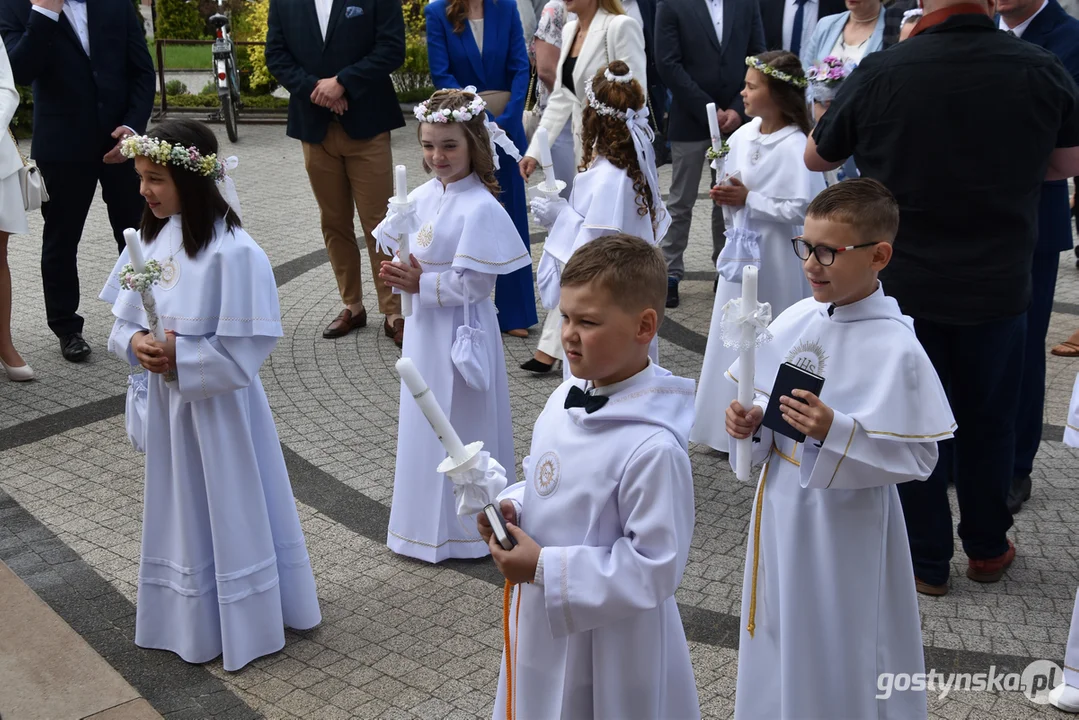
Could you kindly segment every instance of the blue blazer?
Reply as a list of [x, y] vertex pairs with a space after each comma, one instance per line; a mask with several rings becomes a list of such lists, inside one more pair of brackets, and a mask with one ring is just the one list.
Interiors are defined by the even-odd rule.
[[34, 98], [33, 158], [45, 162], [97, 162], [117, 144], [110, 134], [123, 124], [140, 133], [145, 132], [153, 107], [156, 79], [144, 32], [143, 23], [129, 0], [94, 0], [88, 4], [87, 14], [91, 53], [87, 56], [73, 27], [63, 13], [57, 21], [31, 9], [30, 0], [0, 0], [0, 28], [16, 84], [32, 85]]
[[[806, 47], [802, 49], [801, 59], [803, 66], [807, 69], [811, 66], [818, 63], [828, 56], [838, 40], [850, 16], [849, 10], [840, 13], [820, 18]], [[886, 9], [882, 6], [880, 10], [878, 20], [873, 32], [867, 42], [866, 55], [881, 50], [883, 46]]]
[[[1034, 43], [1055, 54], [1079, 85], [1079, 21], [1066, 13], [1056, 0], [1048, 0], [1048, 4], [1031, 22], [1022, 36], [1022, 40]], [[1037, 250], [1056, 253], [1071, 249], [1073, 245], [1067, 184], [1065, 180], [1043, 183], [1039, 207], [1039, 228]]]
[[501, 116], [492, 118], [511, 138], [523, 155], [527, 148], [522, 117], [530, 76], [530, 65], [524, 41], [522, 25], [516, 4], [513, 0], [484, 0], [483, 52], [482, 57], [466, 19], [462, 32], [456, 33], [447, 16], [447, 0], [435, 0], [425, 7], [428, 58], [433, 84], [439, 89], [473, 86], [479, 91], [509, 91], [512, 96]]

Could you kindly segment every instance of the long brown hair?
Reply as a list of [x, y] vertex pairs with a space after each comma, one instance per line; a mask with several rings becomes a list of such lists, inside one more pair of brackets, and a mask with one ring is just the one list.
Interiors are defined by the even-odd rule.
[[469, 0], [446, 0], [446, 15], [452, 26], [455, 33], [459, 33], [463, 32], [467, 18], [469, 9]]
[[[468, 146], [472, 172], [476, 173], [489, 191], [497, 198], [500, 192], [500, 187], [495, 174], [495, 167], [488, 133], [484, 124], [485, 112], [466, 122], [453, 122], [462, 127]], [[446, 109], [451, 111], [466, 108], [477, 96], [471, 92], [455, 89], [443, 89], [435, 92], [427, 102], [427, 113]], [[422, 122], [417, 126], [417, 139], [422, 142]], [[428, 174], [431, 170], [424, 160], [423, 168]]]
[[[813, 129], [805, 96], [805, 89], [761, 73], [771, 98], [776, 105], [787, 125], [795, 124], [807, 137]], [[758, 60], [776, 70], [787, 74], [795, 78], [805, 79], [802, 63], [796, 55], [786, 51], [770, 51], [755, 56]]]
[[[654, 223], [656, 214], [652, 191], [639, 164], [635, 145], [625, 120], [599, 113], [587, 103], [582, 112], [582, 142], [584, 150], [580, 171], [586, 170], [596, 155], [603, 156], [617, 168], [625, 170], [632, 181], [638, 207], [638, 214], [643, 217], [651, 213]], [[645, 104], [645, 95], [639, 82], [635, 79], [625, 82], [608, 81], [605, 75], [608, 68], [613, 76], [624, 76], [630, 73], [629, 65], [617, 59], [608, 66], [601, 67], [592, 79], [592, 88], [596, 98], [600, 102], [622, 112], [629, 110], [639, 111]]]
[[[221, 194], [214, 179], [167, 163], [164, 168], [171, 176], [177, 190], [181, 211], [182, 245], [188, 257], [194, 258], [213, 240], [215, 227], [218, 220], [223, 218], [228, 230], [240, 228], [241, 222]], [[188, 119], [179, 119], [162, 122], [147, 134], [171, 145], [186, 148], [195, 147], [203, 157], [218, 153], [218, 143], [213, 131], [199, 121]], [[140, 227], [143, 241], [148, 244], [152, 243], [169, 220], [157, 218], [147, 204], [144, 211]]]

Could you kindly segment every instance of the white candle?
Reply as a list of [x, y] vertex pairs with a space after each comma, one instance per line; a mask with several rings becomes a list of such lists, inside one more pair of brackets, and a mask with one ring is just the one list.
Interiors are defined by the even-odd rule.
[[[747, 321], [742, 327], [738, 390], [738, 402], [745, 409], [751, 409], [754, 397], [755, 346], [757, 328]], [[744, 266], [742, 276], [741, 310], [743, 317], [757, 308], [757, 299], [758, 269], [753, 266]], [[737, 441], [738, 447], [736, 475], [740, 481], [747, 482], [750, 478], [752, 454], [752, 438]]]
[[716, 103], [708, 103], [706, 109], [712, 145], [713, 149], [718, 153], [722, 147], [722, 141], [721, 134], [718, 122]]
[[445, 449], [456, 464], [461, 464], [468, 460], [468, 455], [458, 435], [450, 424], [448, 419], [413, 362], [410, 358], [402, 357], [396, 364], [396, 369]]
[[145, 259], [143, 255], [141, 244], [136, 230], [131, 228], [126, 228], [123, 233], [126, 245], [132, 265], [136, 273], [142, 273], [145, 268]]
[[556, 186], [556, 179], [553, 168], [553, 162], [551, 154], [548, 130], [543, 127], [539, 127], [535, 133], [535, 137], [540, 156], [540, 164], [544, 172], [544, 188], [548, 190], [553, 190]]
[[[408, 232], [404, 232], [398, 237], [399, 253], [398, 260], [407, 266], [411, 263], [410, 241]], [[401, 297], [402, 316], [406, 318], [411, 317], [413, 313], [413, 294], [402, 290]]]
[[400, 202], [407, 201], [406, 167], [403, 165], [397, 165], [395, 168], [395, 199]]

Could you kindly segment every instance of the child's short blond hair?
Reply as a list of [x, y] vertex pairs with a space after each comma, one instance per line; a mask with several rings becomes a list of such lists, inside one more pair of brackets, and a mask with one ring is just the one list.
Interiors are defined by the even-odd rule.
[[659, 251], [641, 238], [625, 234], [613, 234], [587, 243], [572, 255], [561, 276], [561, 287], [568, 287], [597, 283], [609, 292], [616, 304], [628, 312], [638, 312], [649, 307], [657, 312], [657, 324], [663, 320], [667, 288], [667, 271], [665, 262]]

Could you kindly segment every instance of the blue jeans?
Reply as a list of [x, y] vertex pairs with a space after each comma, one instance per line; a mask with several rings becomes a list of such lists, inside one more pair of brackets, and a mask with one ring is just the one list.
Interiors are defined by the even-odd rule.
[[898, 486], [908, 532], [915, 575], [929, 584], [947, 583], [954, 546], [951, 511], [947, 491], [949, 479], [954, 480], [960, 512], [958, 535], [969, 558], [992, 559], [1008, 551], [1006, 532], [1012, 525], [1012, 517], [1005, 504], [1015, 459], [1016, 419], [1020, 395], [1019, 380], [1023, 366], [1026, 314], [980, 325], [958, 326], [915, 319], [915, 331], [933, 364], [946, 391], [958, 426], [954, 439], [939, 443], [940, 456], [935, 470], [925, 482], [907, 482]]

